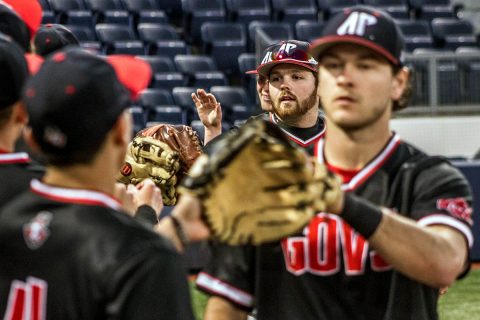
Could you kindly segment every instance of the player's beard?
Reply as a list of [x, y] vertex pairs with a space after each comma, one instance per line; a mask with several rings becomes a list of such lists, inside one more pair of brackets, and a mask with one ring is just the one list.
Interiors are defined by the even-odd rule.
[[281, 104], [281, 98], [283, 94], [275, 101], [272, 100], [272, 105], [274, 113], [281, 119], [284, 121], [289, 121], [296, 120], [304, 115], [314, 107], [318, 104], [316, 92], [315, 89], [308, 98], [301, 102], [300, 102], [296, 96], [294, 101], [292, 100], [287, 103]]

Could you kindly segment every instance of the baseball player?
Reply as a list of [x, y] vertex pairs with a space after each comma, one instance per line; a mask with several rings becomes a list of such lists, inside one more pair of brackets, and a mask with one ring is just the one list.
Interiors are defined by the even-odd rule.
[[403, 36], [389, 15], [377, 9], [359, 6], [345, 9], [326, 23], [321, 37], [312, 43], [310, 53], [319, 61], [318, 90], [326, 118], [326, 133], [315, 147], [316, 158], [343, 179], [342, 198], [324, 212], [318, 213], [303, 231], [282, 241], [258, 247], [239, 247], [234, 250], [218, 245], [208, 268], [198, 276], [197, 285], [211, 295], [206, 308], [206, 319], [244, 319], [251, 308], [258, 308], [258, 319], [369, 319], [439, 319], [436, 308], [440, 288], [449, 285], [468, 270], [468, 251], [473, 241], [471, 228], [472, 196], [467, 180], [451, 165], [441, 158], [429, 156], [406, 142], [388, 128], [392, 111], [405, 107], [408, 90], [409, 73], [402, 63]]
[[15, 152], [15, 144], [20, 137], [23, 129], [28, 120], [28, 116], [24, 107], [20, 100], [21, 90], [28, 75], [27, 63], [24, 57], [24, 53], [21, 48], [8, 37], [0, 33], [0, 65], [2, 80], [0, 83], [0, 207], [2, 207], [9, 201], [23, 191], [27, 189], [32, 178], [39, 178], [43, 173], [43, 169], [29, 158], [29, 154], [25, 152]]
[[[123, 163], [127, 145], [131, 141], [132, 125], [131, 116], [126, 109], [131, 103], [128, 87], [133, 95], [147, 87], [151, 73], [147, 63], [131, 57], [109, 57], [105, 59], [79, 49], [72, 49], [57, 52], [45, 61], [38, 73], [29, 79], [24, 90], [23, 99], [28, 110], [30, 131], [27, 139], [43, 151], [47, 162], [46, 174], [42, 180], [32, 180], [29, 189], [5, 207], [0, 217], [0, 250], [2, 258], [0, 266], [0, 313], [7, 319], [193, 319], [186, 275], [180, 257], [171, 243], [123, 212], [121, 203], [114, 197], [116, 172]], [[190, 240], [195, 240], [195, 235], [208, 236], [205, 225], [187, 224], [188, 219], [178, 214], [163, 220], [156, 229], [179, 244], [187, 232]], [[161, 196], [151, 179], [142, 185], [136, 200], [136, 207], [156, 205]], [[199, 202], [191, 201], [187, 205], [179, 203], [186, 213]]]
[[[296, 90], [303, 90], [304, 84], [296, 81], [284, 81], [283, 77], [272, 87], [275, 93], [293, 92], [290, 101], [278, 97], [277, 101], [272, 101], [270, 92], [272, 85], [268, 82], [272, 68], [281, 65], [297, 72], [304, 73], [308, 78], [305, 82], [314, 86], [316, 77], [316, 62], [307, 52], [309, 43], [295, 40], [290, 40], [277, 43], [266, 48], [263, 53], [262, 63], [256, 69], [246, 72], [250, 74], [257, 74], [257, 90], [262, 110], [267, 111], [256, 117], [260, 117], [278, 124], [287, 135], [296, 143], [313, 151], [313, 146], [324, 133], [324, 118], [318, 115], [319, 111], [318, 97], [311, 87], [309, 90], [308, 113], [300, 108]], [[195, 103], [200, 118], [205, 127], [205, 142], [209, 141], [221, 133], [221, 108], [219, 104], [211, 93], [206, 93], [203, 89], [199, 89], [196, 93], [192, 93], [192, 98]]]

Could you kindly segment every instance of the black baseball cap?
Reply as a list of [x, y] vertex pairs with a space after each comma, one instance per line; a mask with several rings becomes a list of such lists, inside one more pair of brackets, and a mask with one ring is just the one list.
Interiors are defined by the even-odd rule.
[[143, 60], [128, 55], [113, 55], [105, 57], [101, 57], [78, 47], [68, 47], [49, 56], [43, 63], [38, 72], [28, 80], [23, 93], [23, 97], [29, 116], [29, 125], [32, 130], [33, 136], [43, 152], [64, 159], [68, 159], [70, 155], [81, 150], [87, 150], [93, 145], [97, 145], [103, 141], [107, 132], [111, 129], [122, 111], [131, 105], [131, 101], [137, 96], [139, 92], [147, 87], [150, 81], [152, 72], [149, 64]]
[[20, 99], [23, 86], [28, 76], [28, 69], [23, 50], [20, 46], [9, 37], [1, 33], [0, 34], [0, 94], [0, 110], [8, 107], [12, 105]]
[[388, 61], [394, 65], [402, 65], [404, 45], [404, 39], [401, 31], [391, 16], [386, 12], [376, 8], [368, 6], [357, 6], [346, 8], [327, 21], [322, 32], [322, 36], [312, 42], [309, 52], [318, 60], [322, 53], [333, 45], [341, 43], [352, 43], [366, 47], [385, 57]]
[[40, 27], [36, 34], [34, 38], [34, 48], [36, 53], [42, 56], [45, 56], [51, 53], [69, 45], [80, 45], [79, 41], [71, 31], [66, 27], [62, 25], [58, 24], [45, 24]]
[[0, 0], [0, 31], [12, 37], [25, 51], [29, 51], [30, 45], [30, 41], [33, 37], [40, 26], [43, 12], [41, 6], [37, 0]]
[[309, 43], [307, 42], [295, 40], [288, 40], [286, 41], [282, 41], [269, 47], [264, 51], [264, 55], [261, 63], [256, 70], [258, 74], [267, 76], [272, 68], [279, 64], [292, 64], [304, 67], [316, 73], [317, 71], [318, 62], [308, 53]]

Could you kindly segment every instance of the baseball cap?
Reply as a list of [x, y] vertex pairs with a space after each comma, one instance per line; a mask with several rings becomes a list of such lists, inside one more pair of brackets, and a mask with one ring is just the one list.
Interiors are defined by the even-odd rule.
[[79, 41], [75, 36], [69, 29], [62, 25], [58, 24], [47, 24], [41, 26], [37, 32], [34, 38], [34, 42], [35, 52], [41, 56], [45, 56], [53, 52], [69, 45], [79, 45]]
[[[113, 55], [106, 58], [98, 56], [79, 47], [68, 47], [49, 56], [44, 62], [37, 73], [28, 79], [23, 93], [23, 97], [29, 116], [29, 122], [33, 135], [43, 152], [54, 156], [58, 159], [66, 159], [79, 150], [88, 150], [94, 145], [99, 145], [104, 139], [108, 131], [112, 128], [118, 117], [131, 103], [132, 98], [138, 94], [137, 90], [143, 90], [148, 86], [152, 73], [150, 66], [147, 62], [132, 56], [120, 55]], [[116, 70], [122, 68], [136, 71], [117, 75]]]
[[394, 65], [402, 65], [404, 44], [403, 35], [391, 16], [387, 13], [379, 9], [368, 6], [357, 6], [346, 8], [327, 21], [323, 29], [321, 37], [313, 41], [311, 45], [310, 52], [317, 60], [323, 52], [335, 44], [344, 43], [352, 43], [366, 47], [374, 51], [384, 57]]
[[273, 67], [279, 64], [295, 64], [306, 68], [317, 73], [317, 61], [308, 53], [309, 43], [307, 42], [295, 40], [288, 40], [286, 41], [282, 41], [266, 49], [261, 64], [256, 68], [257, 73], [264, 75], [268, 75]]
[[42, 8], [38, 0], [0, 0], [0, 1], [9, 5], [20, 17], [26, 25], [29, 31], [29, 35], [30, 39], [32, 39], [40, 26], [42, 18], [43, 12]]
[[27, 63], [24, 57], [24, 52], [20, 46], [9, 37], [0, 33], [0, 68], [1, 72], [0, 83], [0, 110], [10, 106], [19, 100], [21, 97], [22, 88], [28, 76], [28, 72]]
[[1, 32], [9, 36], [25, 51], [29, 51], [30, 45], [30, 34], [29, 30], [27, 26], [20, 16], [15, 12], [11, 6], [0, 0], [0, 32]]

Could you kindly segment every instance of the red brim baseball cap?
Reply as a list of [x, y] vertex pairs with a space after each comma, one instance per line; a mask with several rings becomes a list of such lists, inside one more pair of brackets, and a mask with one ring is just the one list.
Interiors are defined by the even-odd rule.
[[46, 59], [37, 73], [28, 80], [23, 93], [23, 97], [29, 116], [29, 122], [33, 135], [43, 152], [54, 156], [58, 159], [67, 159], [74, 152], [87, 149], [91, 146], [103, 141], [107, 132], [111, 129], [121, 113], [132, 104], [132, 100], [149, 85], [152, 73], [149, 64], [143, 60], [128, 56], [110, 56], [106, 58], [98, 56], [78, 47], [68, 47], [53, 54]]
[[29, 30], [30, 34], [30, 38], [33, 38], [35, 34], [39, 28], [41, 23], [43, 11], [41, 6], [38, 0], [1, 0], [11, 6], [12, 9], [20, 16], [27, 26]]
[[322, 36], [312, 42], [309, 52], [314, 57], [319, 60], [323, 53], [335, 44], [349, 43], [356, 44], [370, 49], [385, 58], [394, 65], [402, 65], [404, 44], [403, 35], [391, 16], [387, 13], [381, 10], [367, 6], [358, 6], [347, 8], [327, 21], [322, 32]]

